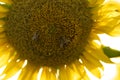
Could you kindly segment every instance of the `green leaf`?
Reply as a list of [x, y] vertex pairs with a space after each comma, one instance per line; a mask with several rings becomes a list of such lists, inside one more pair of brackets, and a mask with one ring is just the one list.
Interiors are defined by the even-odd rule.
[[113, 49], [109, 47], [103, 46], [103, 50], [104, 52], [109, 58], [118, 57], [120, 56], [120, 51]]

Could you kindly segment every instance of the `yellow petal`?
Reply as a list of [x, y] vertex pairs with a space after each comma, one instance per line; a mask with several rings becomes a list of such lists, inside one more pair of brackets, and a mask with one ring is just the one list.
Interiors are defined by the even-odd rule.
[[88, 0], [90, 4], [90, 6], [94, 7], [98, 6], [104, 2], [106, 0]]
[[0, 55], [3, 54], [2, 52], [4, 48], [6, 48], [5, 44], [6, 45], [7, 45], [5, 40], [4, 39], [0, 39]]
[[99, 36], [93, 31], [95, 30], [91, 31], [89, 39], [89, 42], [92, 42], [94, 40], [100, 40]]
[[[83, 64], [80, 63], [80, 61], [75, 61], [73, 64], [69, 65], [69, 67], [76, 75], [76, 76], [75, 80], [82, 80], [83, 79], [84, 80], [89, 80], [89, 78], [84, 68]], [[86, 79], [86, 78], [87, 78], [88, 79]]]
[[91, 8], [91, 13], [93, 14], [92, 17], [93, 20], [97, 20], [99, 16], [98, 17], [98, 12], [100, 8], [101, 7], [93, 7], [95, 8]]
[[111, 2], [108, 2], [105, 4], [100, 8], [99, 9], [99, 10], [96, 15], [96, 19], [94, 15], [94, 20], [95, 18], [96, 22], [94, 25], [97, 33], [98, 32], [101, 31], [102, 34], [104, 32], [109, 34], [109, 32], [110, 32], [117, 27], [118, 24], [119, 26], [120, 20], [120, 3], [109, 1]]
[[0, 20], [0, 26], [4, 25], [6, 23], [2, 20]]
[[4, 13], [0, 13], [0, 18], [6, 17], [6, 14]]
[[31, 66], [32, 65], [27, 64], [23, 69], [22, 67], [22, 70], [18, 78], [18, 80], [38, 80], [36, 79], [37, 77], [36, 72], [37, 74], [37, 69], [36, 68]]
[[7, 64], [7, 66], [3, 72], [3, 74], [7, 74], [6, 75], [4, 79], [7, 79], [11, 77], [17, 73], [21, 68], [23, 63], [23, 61], [16, 62], [14, 59], [12, 62], [11, 60], [11, 62]]
[[114, 80], [120, 80], [120, 63], [119, 63], [117, 64], [116, 65], [116, 70], [117, 68], [116, 72], [117, 70], [115, 77], [114, 75]]
[[117, 19], [113, 18], [115, 19], [111, 18], [102, 19], [101, 22], [97, 22], [96, 26], [95, 24], [96, 28], [95, 26], [96, 32], [97, 34], [100, 30], [101, 33], [105, 32], [103, 33], [108, 33], [108, 34], [119, 25], [120, 19], [119, 21], [120, 17], [116, 17], [119, 19]]
[[3, 7], [3, 6], [0, 5], [0, 12], [8, 12], [8, 9]]
[[0, 28], [0, 35], [1, 35], [5, 34], [4, 33], [3, 34], [4, 30], [1, 26]]
[[88, 51], [88, 55], [89, 54], [98, 59], [99, 60], [101, 60], [108, 63], [112, 63], [112, 61], [106, 56], [102, 50], [102, 47], [98, 44], [94, 42], [89, 43], [86, 47], [86, 51]]
[[99, 68], [104, 69], [102, 64], [100, 63], [99, 59], [98, 59], [93, 56], [89, 54], [91, 53], [87, 54], [89, 53], [84, 53], [83, 55], [86, 60], [87, 60], [98, 67], [101, 67]]
[[[66, 67], [60, 68], [59, 78], [60, 80], [82, 80], [85, 75], [84, 75], [84, 72], [81, 71], [79, 72], [79, 71], [75, 71], [75, 66], [73, 66], [73, 68], [72, 67], [66, 66]], [[78, 68], [76, 68], [77, 70]], [[80, 67], [78, 66], [78, 67]], [[83, 70], [85, 70], [83, 69]], [[79, 74], [80, 73], [80, 74]]]
[[108, 34], [112, 36], [120, 36], [120, 24], [118, 25], [110, 32]]
[[[5, 43], [4, 46], [3, 44], [1, 48], [0, 46], [0, 67], [1, 67], [7, 64], [9, 59], [11, 58], [12, 55], [13, 57], [13, 52], [11, 48], [7, 49], [6, 48], [5, 44], [6, 45]], [[11, 52], [12, 52], [12, 53], [11, 54]]]
[[5, 34], [1, 34], [0, 37], [0, 39], [2, 39], [6, 37], [6, 35]]
[[7, 64], [9, 59], [9, 54], [4, 55], [0, 56], [0, 67], [1, 67]]
[[42, 74], [40, 78], [40, 80], [56, 80], [56, 76], [54, 71], [53, 71], [49, 68], [48, 67], [44, 67], [42, 73]]
[[101, 76], [101, 72], [97, 66], [86, 59], [82, 57], [81, 56], [81, 61], [82, 59], [83, 63], [88, 70], [95, 76], [99, 78], [101, 78], [102, 74]]
[[[14, 51], [10, 46], [9, 48], [7, 43], [3, 43], [3, 45], [0, 45], [1, 46], [3, 47], [0, 47], [0, 57], [1, 55], [5, 55], [9, 54], [10, 57], [14, 55]], [[2, 44], [1, 42], [0, 44]]]
[[10, 0], [0, 0], [0, 2], [5, 2], [3, 3], [11, 4], [13, 2]]
[[[35, 70], [31, 77], [31, 80], [37, 80], [38, 72], [38, 70]], [[30, 80], [30, 79], [29, 78], [29, 80]]]

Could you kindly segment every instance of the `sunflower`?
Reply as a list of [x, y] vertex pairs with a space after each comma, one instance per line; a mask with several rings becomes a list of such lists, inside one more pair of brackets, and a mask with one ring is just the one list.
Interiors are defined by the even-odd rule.
[[90, 79], [87, 73], [86, 74], [86, 69], [90, 71], [94, 75], [99, 78], [102, 76], [102, 72], [104, 69], [101, 61], [108, 63], [112, 63], [110, 59], [103, 52], [100, 44], [95, 41], [100, 41], [98, 34], [102, 34], [105, 33], [109, 35], [116, 36], [120, 34], [119, 28], [120, 22], [120, 3], [116, 2], [113, 0], [106, 2], [103, 0], [0, 0], [0, 62], [0, 67], [5, 67], [4, 71], [2, 72], [1, 76], [5, 76], [1, 79], [6, 80], [13, 76], [19, 72], [20, 72], [17, 80], [88, 80]]

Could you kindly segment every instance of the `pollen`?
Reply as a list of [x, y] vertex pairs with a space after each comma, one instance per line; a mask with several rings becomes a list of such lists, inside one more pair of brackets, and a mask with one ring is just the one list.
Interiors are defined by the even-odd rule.
[[40, 66], [44, 66], [57, 67], [74, 62], [76, 60], [78, 60], [84, 50], [85, 45], [86, 46], [89, 36], [90, 33], [93, 26], [93, 21], [91, 17], [91, 13], [87, 0], [18, 0], [13, 0], [13, 2], [12, 6], [9, 11], [6, 19], [5, 30], [6, 37], [10, 45], [17, 51], [17, 55], [18, 55], [20, 59], [25, 60], [26, 58], [30, 64], [31, 62], [31, 65]]

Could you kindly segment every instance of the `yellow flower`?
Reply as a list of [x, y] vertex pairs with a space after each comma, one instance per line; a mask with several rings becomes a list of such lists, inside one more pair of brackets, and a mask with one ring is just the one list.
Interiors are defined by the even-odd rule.
[[20, 71], [20, 76], [19, 74], [18, 80], [75, 80], [90, 80], [85, 70], [87, 69], [99, 79], [102, 75], [101, 70], [104, 70], [103, 66], [100, 61], [108, 63], [112, 63], [110, 60], [103, 52], [100, 44], [97, 43], [96, 40], [100, 41], [100, 40], [97, 34], [101, 34], [105, 33], [114, 36], [120, 35], [120, 26], [119, 28], [120, 22], [120, 3], [116, 2], [113, 0], [106, 2], [103, 0], [47, 0], [0, 0], [0, 67], [6, 66], [4, 70], [1, 75], [5, 75], [3, 80], [7, 80], [9, 78], [13, 76]]

